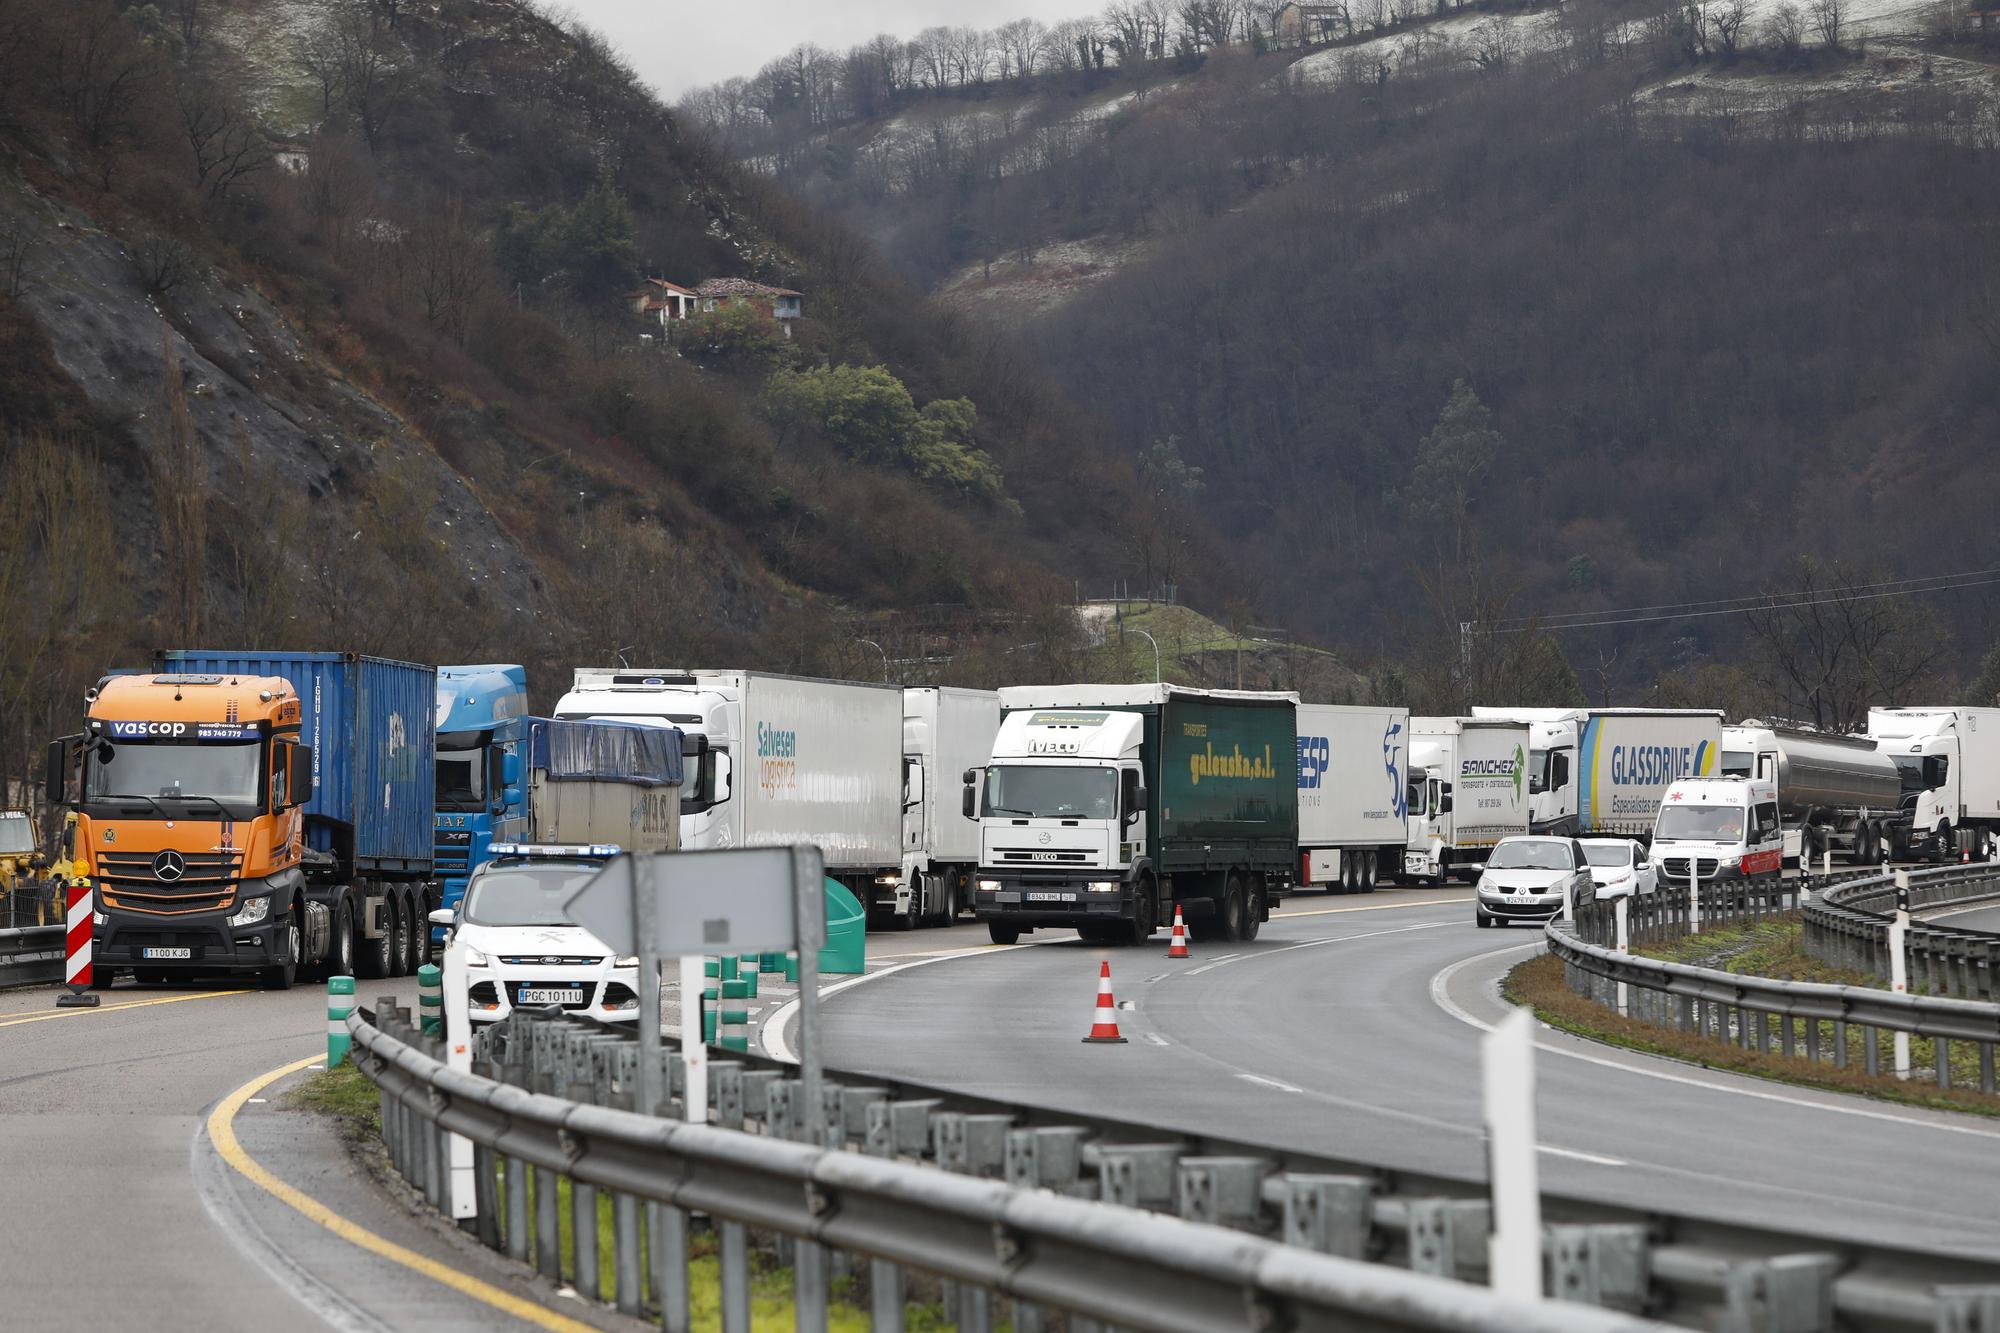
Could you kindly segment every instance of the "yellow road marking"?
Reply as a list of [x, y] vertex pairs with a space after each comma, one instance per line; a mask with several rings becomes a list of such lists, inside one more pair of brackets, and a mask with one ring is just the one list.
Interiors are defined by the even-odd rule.
[[1453, 897], [1342, 907], [1299, 912], [1280, 912], [1273, 914], [1271, 919], [1275, 921], [1322, 915], [1397, 909], [1431, 905], [1461, 904], [1469, 900], [1464, 897]]
[[179, 994], [92, 1008], [76, 1008], [9, 1019], [0, 1020], [0, 1028], [59, 1019], [75, 1018], [151, 1006], [250, 993], [245, 991], [226, 991]]
[[248, 1100], [279, 1079], [324, 1060], [324, 1053], [316, 1053], [256, 1077], [227, 1096], [213, 1111], [207, 1121], [207, 1133], [222, 1159], [241, 1175], [300, 1214], [352, 1244], [453, 1289], [496, 1310], [555, 1333], [598, 1333], [592, 1325], [565, 1317], [389, 1240], [336, 1213], [324, 1204], [276, 1177], [250, 1157], [234, 1133], [234, 1119]]

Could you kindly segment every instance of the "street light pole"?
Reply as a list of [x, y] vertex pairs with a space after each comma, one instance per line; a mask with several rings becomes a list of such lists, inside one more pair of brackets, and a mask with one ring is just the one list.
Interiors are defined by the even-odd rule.
[[1135, 628], [1131, 632], [1147, 639], [1152, 646], [1155, 657], [1156, 679], [1156, 684], [1162, 683], [1160, 650], [1157, 642], [1151, 634], [1144, 630]]
[[871, 640], [863, 639], [856, 639], [855, 642], [862, 645], [872, 647], [881, 655], [883, 672], [882, 679], [885, 684], [889, 681], [889, 662], [884, 649], [877, 643]]

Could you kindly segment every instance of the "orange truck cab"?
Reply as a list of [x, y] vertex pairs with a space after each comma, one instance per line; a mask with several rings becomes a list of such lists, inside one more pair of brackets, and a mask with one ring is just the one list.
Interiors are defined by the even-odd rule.
[[[429, 863], [399, 865], [388, 875], [371, 865], [357, 875], [353, 823], [327, 817], [339, 804], [334, 782], [321, 791], [315, 774], [347, 772], [338, 750], [359, 732], [353, 716], [366, 713], [366, 690], [345, 709], [325, 678], [306, 682], [307, 697], [284, 675], [187, 670], [108, 676], [89, 692], [86, 730], [50, 746], [50, 792], [66, 792], [76, 813], [74, 870], [97, 887], [93, 971], [100, 988], [128, 969], [144, 982], [201, 974], [256, 975], [270, 988], [288, 988], [302, 968], [386, 976], [414, 970], [426, 953]], [[337, 685], [341, 668], [375, 661], [323, 653], [328, 677]], [[401, 794], [399, 781], [375, 793], [378, 804]]]

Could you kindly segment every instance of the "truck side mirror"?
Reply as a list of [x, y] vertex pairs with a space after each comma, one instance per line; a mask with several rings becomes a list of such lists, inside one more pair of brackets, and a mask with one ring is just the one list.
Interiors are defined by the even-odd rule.
[[1570, 778], [1570, 759], [1568, 753], [1558, 753], [1553, 758], [1552, 776], [1550, 785], [1555, 789], [1562, 789], [1568, 785]]
[[925, 798], [924, 787], [924, 770], [919, 759], [906, 757], [904, 761], [904, 774], [903, 809], [907, 810], [915, 808], [921, 804]]
[[1139, 772], [1128, 768], [1121, 773], [1121, 802], [1124, 822], [1129, 823], [1145, 811], [1148, 803], [1147, 789], [1139, 783]]
[[976, 818], [976, 786], [969, 780], [962, 790], [962, 813], [964, 818], [971, 819]]
[[1441, 794], [1439, 798], [1438, 814], [1453, 813], [1453, 794], [1446, 792]]
[[[517, 785], [521, 779], [521, 761], [518, 753], [507, 751], [502, 754], [500, 769], [502, 785], [509, 787]], [[508, 799], [510, 805], [518, 803], [518, 797]]]
[[732, 765], [729, 752], [719, 750], [714, 752], [714, 788], [713, 799], [718, 802], [729, 799], [731, 792]]
[[69, 744], [66, 739], [58, 739], [47, 746], [44, 789], [46, 798], [51, 804], [62, 804], [66, 794]]
[[290, 803], [294, 806], [301, 806], [309, 802], [314, 796], [313, 782], [312, 747], [297, 744], [291, 748], [290, 758], [291, 766], [288, 781]]
[[517, 807], [521, 804], [524, 798], [520, 786], [510, 785], [502, 789], [502, 801], [504, 806], [509, 809]]

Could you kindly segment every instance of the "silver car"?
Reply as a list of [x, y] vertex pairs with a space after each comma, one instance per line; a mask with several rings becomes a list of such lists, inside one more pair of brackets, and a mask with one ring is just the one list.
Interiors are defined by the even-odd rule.
[[1644, 850], [1634, 840], [1621, 838], [1583, 839], [1581, 843], [1588, 860], [1595, 898], [1604, 902], [1624, 897], [1649, 895], [1657, 891], [1659, 871], [1648, 859]]
[[1510, 921], [1544, 922], [1561, 914], [1566, 895], [1573, 901], [1589, 890], [1592, 882], [1585, 850], [1576, 838], [1531, 835], [1503, 838], [1493, 849], [1476, 884], [1475, 921], [1482, 928]]

